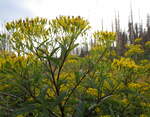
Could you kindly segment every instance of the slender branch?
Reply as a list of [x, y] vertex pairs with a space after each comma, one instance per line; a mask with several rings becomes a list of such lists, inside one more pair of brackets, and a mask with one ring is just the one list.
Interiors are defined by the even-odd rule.
[[14, 98], [18, 98], [22, 100], [21, 98], [15, 95], [10, 94], [2, 92], [0, 92], [0, 95], [9, 96]]
[[58, 82], [60, 75], [60, 73], [64, 64], [67, 57], [67, 55], [69, 51], [71, 46], [74, 41], [72, 40], [70, 43], [68, 48], [65, 53], [60, 67], [58, 71], [57, 80]]
[[48, 110], [50, 114], [50, 117], [52, 116], [53, 117], [60, 117], [57, 115], [49, 109]]
[[[51, 82], [53, 83], [56, 90], [56, 94], [59, 95], [59, 90], [56, 83], [55, 78], [54, 71], [52, 69], [52, 65], [50, 60], [48, 58], [47, 62], [48, 60], [48, 69], [51, 74], [52, 80]], [[39, 51], [43, 52], [46, 56], [46, 57], [50, 56], [45, 52], [42, 50]], [[37, 54], [39, 53], [35, 54], [39, 57], [41, 57]], [[46, 65], [47, 67], [47, 64]]]
[[52, 66], [50, 60], [48, 60], [48, 63], [50, 68], [49, 68], [52, 78], [54, 86], [56, 90], [56, 93], [59, 97], [59, 90], [56, 83], [54, 73], [52, 70]]
[[[88, 74], [92, 71], [92, 69], [88, 69], [81, 78], [80, 80], [74, 87], [68, 95], [68, 96], [65, 101], [64, 106], [66, 105], [71, 96], [75, 90], [77, 88], [87, 75]], [[102, 54], [98, 59], [96, 62], [96, 64], [100, 62], [106, 52], [108, 48], [106, 48]]]
[[[59, 79], [60, 78], [60, 74], [64, 64], [67, 57], [67, 55], [70, 49], [73, 42], [73, 39], [70, 43], [68, 48], [65, 53], [60, 67], [59, 68], [57, 78], [57, 83]], [[63, 117], [65, 116], [64, 111], [64, 107], [60, 102], [59, 106], [62, 116]]]

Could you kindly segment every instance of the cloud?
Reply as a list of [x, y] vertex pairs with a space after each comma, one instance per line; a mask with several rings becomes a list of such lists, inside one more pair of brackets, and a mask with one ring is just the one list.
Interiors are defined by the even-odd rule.
[[25, 0], [0, 0], [0, 9], [1, 13], [0, 18], [1, 22], [4, 22], [16, 19], [23, 17], [27, 17], [28, 15], [28, 17], [32, 16], [32, 12], [28, 10], [27, 6], [25, 4]]
[[49, 18], [54, 18], [60, 15], [72, 15], [77, 16], [79, 15], [89, 20], [91, 24], [94, 28], [99, 29], [101, 28], [101, 21], [103, 18], [104, 28], [106, 29], [111, 28], [110, 25], [111, 27], [112, 20], [114, 20], [115, 15], [115, 11], [118, 12], [119, 10], [120, 18], [121, 23], [120, 21], [121, 26], [126, 27], [128, 22], [130, 11], [130, 3], [132, 2], [134, 17], [136, 22], [139, 21], [139, 16], [138, 16], [140, 13], [140, 17], [146, 21], [146, 15], [150, 10], [149, 4], [149, 0], [124, 0], [125, 1], [119, 0], [0, 0], [0, 10], [1, 14], [0, 16], [0, 20], [6, 20], [8, 21], [22, 17], [27, 17], [25, 16], [32, 17], [37, 16]]

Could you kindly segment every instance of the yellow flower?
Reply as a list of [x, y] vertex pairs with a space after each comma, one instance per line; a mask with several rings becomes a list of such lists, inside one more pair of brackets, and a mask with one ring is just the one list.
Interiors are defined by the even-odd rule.
[[50, 97], [54, 97], [55, 95], [54, 91], [50, 89], [49, 90], [48, 88], [47, 93]]
[[149, 63], [150, 63], [150, 61], [146, 59], [142, 60], [141, 59], [140, 63], [145, 65]]
[[123, 103], [128, 104], [129, 103], [128, 98], [127, 100], [126, 98], [122, 100]]
[[147, 115], [143, 114], [141, 114], [140, 117], [149, 117]]
[[142, 102], [141, 105], [144, 106], [150, 107], [150, 103], [148, 103]]
[[91, 95], [94, 96], [98, 96], [98, 90], [94, 88], [88, 88], [86, 92]]
[[98, 114], [100, 111], [101, 111], [99, 107], [96, 107], [95, 110]]
[[74, 64], [78, 63], [77, 60], [71, 59], [66, 62], [68, 63]]
[[115, 50], [111, 51], [111, 55], [114, 56], [116, 56], [117, 55], [115, 51], [113, 51]]
[[138, 64], [137, 66], [136, 63], [134, 61], [129, 58], [120, 57], [122, 58], [120, 59], [114, 59], [113, 63], [111, 64], [114, 66], [119, 67], [132, 68], [139, 68]]
[[68, 90], [68, 86], [64, 84], [63, 83], [60, 87], [60, 91], [67, 91]]
[[109, 115], [99, 115], [101, 116], [97, 116], [100, 117], [112, 117]]
[[82, 18], [78, 16], [78, 17], [61, 16], [57, 18], [53, 20], [52, 19], [52, 24], [57, 27], [60, 28], [61, 28], [66, 32], [75, 32], [79, 30], [88, 29], [90, 28], [89, 23], [87, 20], [85, 20]]
[[143, 39], [141, 38], [136, 38], [135, 41], [137, 43], [141, 41]]
[[141, 86], [141, 84], [137, 83], [130, 83], [128, 86], [132, 88], [140, 88]]
[[5, 85], [0, 86], [0, 91], [10, 87], [12, 86], [10, 85], [5, 84]]
[[145, 44], [146, 47], [150, 48], [150, 41], [147, 41]]
[[15, 117], [25, 117], [22, 115], [18, 115]]
[[65, 73], [61, 73], [60, 76], [61, 79], [70, 80], [72, 81], [75, 77], [75, 74], [73, 73], [69, 73], [63, 72]]
[[128, 85], [130, 88], [134, 88], [140, 90], [142, 92], [140, 93], [145, 93], [145, 91], [149, 91], [150, 89], [150, 87], [148, 83], [144, 83], [140, 82], [141, 83], [131, 83]]
[[108, 31], [104, 32], [98, 31], [93, 34], [93, 35], [95, 39], [100, 40], [115, 40], [116, 36], [116, 33], [114, 32], [106, 32]]
[[31, 97], [30, 97], [26, 100], [31, 101], [34, 99]]
[[144, 53], [144, 50], [143, 50], [141, 45], [137, 44], [135, 45], [131, 44], [131, 45], [125, 47], [129, 48], [127, 52], [126, 51], [125, 56], [130, 56], [136, 54], [140, 54]]

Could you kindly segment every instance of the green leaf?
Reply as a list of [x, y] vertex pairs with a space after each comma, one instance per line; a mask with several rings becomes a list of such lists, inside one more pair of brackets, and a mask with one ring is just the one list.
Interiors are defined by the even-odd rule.
[[27, 104], [29, 105], [24, 105], [24, 107], [22, 108], [20, 108], [13, 112], [14, 115], [18, 115], [23, 114], [27, 112], [31, 112], [35, 109], [35, 105], [31, 104]]
[[67, 92], [61, 92], [59, 96], [58, 95], [54, 101], [53, 105], [55, 106], [61, 103], [67, 95]]
[[59, 87], [63, 84], [67, 84], [67, 79], [66, 81], [64, 77], [63, 79], [59, 79], [57, 83], [58, 88]]
[[57, 54], [56, 52], [58, 51], [60, 47], [55, 48], [51, 53], [50, 56], [54, 56], [52, 55]]
[[41, 87], [40, 93], [38, 97], [39, 100], [43, 103], [44, 103], [44, 101], [48, 88], [51, 88], [47, 85], [44, 85], [42, 89]]
[[136, 96], [134, 95], [139, 95], [139, 93], [137, 91], [127, 88], [126, 89], [122, 89], [118, 91], [121, 93], [130, 94]]
[[77, 85], [78, 83], [79, 82], [81, 77], [82, 77], [83, 73], [79, 72], [75, 72], [75, 78]]
[[67, 49], [66, 45], [63, 45], [63, 44], [59, 42], [59, 43], [61, 50], [61, 57], [64, 57], [65, 52], [66, 54]]
[[70, 52], [71, 51], [79, 45], [79, 43], [75, 44], [70, 48]]
[[81, 100], [77, 106], [76, 105], [75, 112], [75, 117], [84, 117], [85, 109], [85, 103], [82, 101]]
[[48, 58], [47, 59], [52, 62], [53, 65], [58, 66], [60, 65], [60, 60], [59, 59], [54, 57], [48, 56]]

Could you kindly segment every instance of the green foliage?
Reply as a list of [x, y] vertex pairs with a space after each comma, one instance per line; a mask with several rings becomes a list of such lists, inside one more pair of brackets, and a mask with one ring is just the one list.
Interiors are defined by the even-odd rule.
[[[111, 46], [115, 42], [116, 34], [112, 32], [102, 32], [98, 31], [93, 34], [94, 39], [98, 42], [93, 46], [87, 56], [83, 57], [80, 57], [76, 55], [71, 55], [72, 50], [79, 45], [76, 41], [79, 38], [84, 38], [90, 26], [88, 21], [80, 17], [71, 17], [61, 16], [52, 20], [37, 17], [32, 19], [27, 18], [23, 20], [22, 19], [15, 21], [6, 24], [6, 29], [8, 30], [10, 38], [10, 42], [13, 52], [1, 51], [0, 60], [0, 116], [19, 117], [102, 117], [106, 116], [117, 117], [139, 117], [143, 115], [148, 117], [150, 114], [150, 87], [148, 78], [149, 78], [150, 69], [149, 60], [139, 60], [129, 56], [135, 52], [136, 48], [141, 48], [141, 46], [131, 45], [127, 53], [127, 57], [118, 57]], [[139, 51], [137, 55], [141, 55], [143, 52]], [[137, 40], [138, 43], [141, 40]]]

